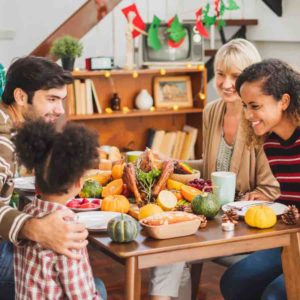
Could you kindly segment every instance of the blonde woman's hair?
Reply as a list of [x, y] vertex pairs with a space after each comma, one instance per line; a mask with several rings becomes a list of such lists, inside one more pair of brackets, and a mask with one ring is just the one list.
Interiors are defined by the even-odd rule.
[[214, 70], [216, 71], [217, 67], [220, 65], [225, 72], [229, 70], [234, 66], [241, 70], [241, 71], [250, 65], [261, 61], [261, 57], [258, 51], [254, 45], [250, 42], [246, 40], [241, 38], [237, 38], [232, 40], [225, 44], [217, 51], [214, 62]]
[[[224, 73], [229, 72], [234, 66], [242, 72], [247, 67], [262, 60], [260, 55], [257, 49], [252, 43], [247, 40], [241, 38], [237, 38], [232, 40], [220, 47], [216, 54], [214, 62], [214, 71], [216, 72], [219, 67]], [[263, 140], [259, 137], [255, 136], [249, 122], [245, 118], [243, 112], [241, 123], [247, 137], [247, 145], [254, 144], [261, 144]]]

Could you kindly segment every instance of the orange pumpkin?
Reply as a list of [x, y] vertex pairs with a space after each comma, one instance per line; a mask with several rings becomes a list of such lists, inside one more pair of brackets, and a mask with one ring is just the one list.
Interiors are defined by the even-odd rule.
[[102, 200], [101, 206], [101, 210], [106, 211], [110, 211], [117, 212], [126, 213], [129, 211], [130, 205], [129, 201], [125, 196], [121, 195], [109, 195]]

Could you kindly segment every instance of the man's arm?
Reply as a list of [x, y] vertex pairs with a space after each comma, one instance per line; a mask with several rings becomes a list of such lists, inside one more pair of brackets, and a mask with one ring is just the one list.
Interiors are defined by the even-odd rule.
[[47, 249], [51, 249], [59, 254], [63, 254], [71, 258], [76, 259], [80, 259], [80, 252], [73, 252], [71, 249], [79, 250], [85, 247], [88, 243], [86, 239], [88, 235], [85, 225], [66, 222], [65, 219], [74, 217], [74, 213], [68, 210], [60, 210], [39, 219], [36, 218], [28, 219], [20, 231], [19, 238], [25, 238], [37, 242]]

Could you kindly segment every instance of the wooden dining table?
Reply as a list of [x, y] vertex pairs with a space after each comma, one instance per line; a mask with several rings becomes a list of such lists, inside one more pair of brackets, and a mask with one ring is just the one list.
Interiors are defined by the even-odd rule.
[[210, 259], [218, 257], [278, 247], [282, 247], [282, 261], [288, 300], [300, 300], [300, 224], [296, 225], [286, 225], [279, 221], [273, 228], [261, 230], [248, 227], [242, 219], [235, 227], [235, 230], [230, 232], [221, 231], [221, 217], [217, 216], [215, 219], [208, 221], [207, 227], [203, 229], [199, 229], [195, 234], [188, 236], [162, 240], [158, 240], [147, 237], [142, 227], [135, 241], [123, 244], [112, 242], [106, 233], [90, 233], [89, 239], [96, 247], [117, 261], [122, 262], [125, 266], [125, 280], [126, 300], [133, 300], [140, 299], [141, 293], [141, 271], [144, 269], [162, 265], [184, 261], [192, 261]]

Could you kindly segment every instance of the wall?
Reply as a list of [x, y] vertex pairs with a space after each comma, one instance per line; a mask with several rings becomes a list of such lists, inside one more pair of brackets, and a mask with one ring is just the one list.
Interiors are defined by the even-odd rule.
[[[0, 28], [14, 29], [16, 37], [12, 40], [0, 40], [0, 62], [7, 66], [16, 57], [28, 54], [49, 34], [54, 30], [84, 2], [84, 0], [28, 0], [24, 1], [10, 0], [0, 0]], [[248, 39], [254, 41], [263, 57], [277, 57], [297, 66], [300, 66], [300, 36], [298, 32], [300, 23], [299, 17], [300, 1], [288, 0], [283, 0], [283, 17], [278, 17], [260, 0], [236, 0], [242, 9], [227, 13], [225, 18], [256, 18], [260, 21], [258, 26], [249, 27], [247, 34]], [[194, 13], [203, 1], [195, 0], [139, 0], [135, 1], [129, 0], [123, 0], [112, 13], [105, 17], [103, 21], [86, 35], [82, 40], [84, 44], [84, 52], [82, 57], [76, 61], [76, 66], [80, 68], [84, 67], [84, 57], [105, 55], [114, 56], [117, 65], [123, 66], [125, 58], [125, 35], [126, 21], [120, 9], [134, 2], [136, 3], [143, 19], [150, 22], [154, 13], [163, 20], [167, 20], [177, 12], [181, 19], [189, 19], [194, 18]], [[208, 91], [209, 99], [216, 98], [210, 83]], [[237, 28], [227, 28], [225, 34], [229, 37]]]

